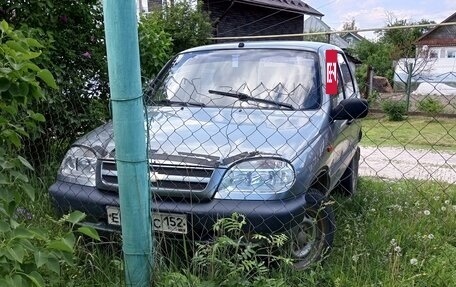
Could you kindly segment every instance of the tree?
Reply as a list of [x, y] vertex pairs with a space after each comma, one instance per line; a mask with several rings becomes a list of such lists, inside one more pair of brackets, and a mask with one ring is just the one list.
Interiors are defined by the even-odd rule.
[[391, 44], [383, 42], [373, 42], [366, 40], [364, 40], [357, 44], [353, 51], [354, 55], [362, 61], [366, 65], [371, 66], [375, 70], [376, 74], [382, 76], [386, 77], [391, 80], [393, 76], [392, 62], [391, 55], [394, 48]]
[[[380, 37], [378, 41], [391, 44], [394, 48], [391, 55], [394, 60], [397, 60], [401, 58], [411, 58], [415, 57], [415, 53], [416, 49], [415, 44], [416, 40], [430, 29], [429, 27], [418, 27], [414, 28], [408, 28], [400, 29], [384, 30], [378, 33]], [[415, 25], [424, 24], [435, 24], [435, 22], [424, 19], [416, 22], [404, 19], [397, 19], [391, 12], [387, 16], [387, 27], [395, 27]]]
[[352, 20], [345, 22], [344, 22], [342, 30], [347, 31], [354, 30], [358, 30], [358, 27], [356, 26], [355, 19], [353, 18], [350, 19]]
[[[432, 68], [432, 60], [425, 57], [419, 57], [416, 54], [416, 40], [430, 29], [430, 27], [416, 27], [412, 28], [385, 30], [380, 33], [380, 41], [382, 42], [391, 44], [393, 48], [391, 54], [391, 59], [398, 62], [397, 67], [408, 76], [405, 79], [398, 75], [398, 78], [404, 85], [407, 97], [406, 102], [406, 106], [407, 112], [409, 107], [409, 99], [411, 91], [411, 82], [412, 78], [418, 75], [427, 69]], [[388, 13], [387, 27], [396, 27], [416, 25], [427, 24], [435, 24], [435, 22], [424, 19], [417, 22], [411, 21], [404, 19], [397, 19], [392, 13]]]
[[161, 28], [165, 32], [171, 36], [172, 40], [173, 54], [176, 54], [186, 49], [200, 45], [206, 44], [209, 42], [208, 38], [212, 36], [212, 27], [209, 16], [202, 8], [202, 4], [198, 2], [196, 5], [183, 1], [185, 2], [178, 2], [173, 5], [166, 5], [161, 9], [154, 11], [148, 15], [145, 15], [146, 19], [153, 18], [148, 21], [153, 21], [155, 25]]

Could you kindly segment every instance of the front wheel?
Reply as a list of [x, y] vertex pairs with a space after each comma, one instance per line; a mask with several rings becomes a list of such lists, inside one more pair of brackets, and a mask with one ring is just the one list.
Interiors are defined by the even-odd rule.
[[327, 202], [322, 194], [315, 190], [311, 190], [306, 195], [306, 203], [304, 216], [297, 226], [296, 226], [290, 230], [291, 256], [294, 260], [294, 267], [297, 269], [303, 269], [323, 258], [325, 254], [332, 246], [335, 230], [335, 219], [333, 209]]

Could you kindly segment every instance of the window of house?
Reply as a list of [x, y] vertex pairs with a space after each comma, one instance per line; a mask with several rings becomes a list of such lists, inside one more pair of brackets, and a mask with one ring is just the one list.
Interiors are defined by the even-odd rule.
[[452, 50], [454, 49], [450, 50], [448, 50], [447, 53], [447, 58], [456, 58], [456, 49]]

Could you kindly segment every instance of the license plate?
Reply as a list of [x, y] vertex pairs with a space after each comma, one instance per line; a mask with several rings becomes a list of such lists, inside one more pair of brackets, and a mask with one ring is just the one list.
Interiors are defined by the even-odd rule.
[[[179, 214], [165, 213], [161, 213], [154, 212], [152, 215], [152, 225], [154, 231], [161, 231], [166, 232], [183, 234], [187, 234], [187, 220], [186, 215]], [[108, 219], [108, 224], [121, 226], [120, 219], [120, 208], [112, 206], [108, 206], [106, 207]]]

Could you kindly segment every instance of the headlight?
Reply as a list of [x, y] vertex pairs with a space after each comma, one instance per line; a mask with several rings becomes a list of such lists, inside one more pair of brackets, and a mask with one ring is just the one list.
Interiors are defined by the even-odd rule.
[[237, 164], [229, 169], [226, 173], [218, 189], [217, 198], [244, 199], [248, 198], [253, 199], [266, 199], [271, 196], [287, 191], [293, 184], [295, 180], [295, 174], [291, 165], [287, 162], [283, 160], [270, 158], [271, 159], [259, 159], [244, 161]]
[[79, 147], [72, 147], [67, 153], [60, 167], [59, 171], [59, 175], [63, 177], [63, 180], [88, 186], [95, 186], [96, 184], [95, 178], [97, 158], [96, 154], [92, 151], [87, 148], [78, 146]]

